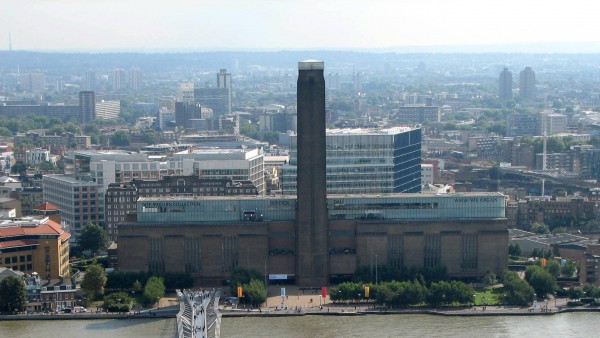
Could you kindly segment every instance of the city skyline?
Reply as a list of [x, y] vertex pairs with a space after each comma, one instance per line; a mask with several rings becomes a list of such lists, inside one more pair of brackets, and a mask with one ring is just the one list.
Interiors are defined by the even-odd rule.
[[[509, 0], [496, 7], [484, 6], [474, 0], [463, 0], [446, 3], [427, 1], [401, 3], [384, 0], [377, 0], [367, 3], [356, 1], [276, 1], [262, 0], [246, 1], [236, 0], [199, 2], [182, 0], [167, 4], [158, 1], [124, 2], [111, 0], [99, 2], [68, 0], [15, 1], [5, 0], [0, 15], [0, 33], [5, 41], [0, 44], [0, 50], [81, 51], [149, 51], [319, 49], [370, 49], [389, 50], [411, 47], [416, 49], [435, 46], [481, 46], [482, 51], [531, 48], [531, 44], [551, 45], [556, 44], [569, 44], [571, 51], [600, 51], [599, 40], [595, 34], [600, 27], [594, 16], [600, 5], [582, 0], [574, 0], [569, 6], [538, 1], [520, 2]], [[565, 52], [564, 47], [551, 47], [557, 52]]]

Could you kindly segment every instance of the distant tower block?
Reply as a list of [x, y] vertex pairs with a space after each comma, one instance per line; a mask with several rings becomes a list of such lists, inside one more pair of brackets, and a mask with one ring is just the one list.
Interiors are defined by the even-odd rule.
[[298, 63], [299, 72], [297, 84], [297, 112], [298, 128], [297, 149], [298, 153], [297, 178], [296, 262], [296, 281], [298, 285], [312, 286], [327, 285], [329, 274], [329, 257], [327, 249], [328, 227], [328, 221], [326, 193], [326, 130], [325, 97], [324, 62], [311, 60]]

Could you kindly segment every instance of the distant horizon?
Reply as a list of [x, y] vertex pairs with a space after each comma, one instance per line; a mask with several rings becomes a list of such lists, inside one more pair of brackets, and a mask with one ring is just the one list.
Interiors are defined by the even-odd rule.
[[95, 54], [124, 53], [157, 54], [171, 53], [176, 54], [192, 53], [229, 52], [269, 52], [352, 52], [381, 54], [388, 53], [412, 53], [475, 54], [600, 54], [600, 40], [585, 42], [543, 42], [521, 43], [485, 44], [456, 44], [422, 45], [363, 48], [357, 47], [339, 47], [287, 48], [283, 47], [279, 48], [225, 48], [193, 48], [189, 47], [173, 48], [115, 48], [93, 49], [70, 48], [56, 49], [15, 49], [11, 50], [0, 48], [0, 52], [67, 53]]

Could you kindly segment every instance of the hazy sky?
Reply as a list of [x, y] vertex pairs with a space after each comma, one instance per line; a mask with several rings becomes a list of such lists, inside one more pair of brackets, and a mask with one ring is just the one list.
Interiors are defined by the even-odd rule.
[[330, 0], [324, 1], [302, 0], [73, 0], [0, 0], [0, 50], [8, 50], [8, 36], [11, 31], [13, 50], [160, 50], [316, 49], [384, 48], [410, 46], [495, 44], [541, 42], [600, 42], [600, 0], [498, 0]]

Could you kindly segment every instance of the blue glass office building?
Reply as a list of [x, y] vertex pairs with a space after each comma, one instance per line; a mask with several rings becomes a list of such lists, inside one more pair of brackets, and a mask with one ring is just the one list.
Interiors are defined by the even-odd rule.
[[[327, 130], [326, 143], [326, 162], [327, 194], [410, 193], [420, 192], [421, 182], [421, 129], [405, 127], [397, 127], [385, 129], [335, 129]], [[289, 165], [284, 166], [282, 178], [282, 194], [287, 195], [295, 195], [297, 187], [297, 137], [292, 136], [291, 141]]]

